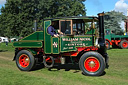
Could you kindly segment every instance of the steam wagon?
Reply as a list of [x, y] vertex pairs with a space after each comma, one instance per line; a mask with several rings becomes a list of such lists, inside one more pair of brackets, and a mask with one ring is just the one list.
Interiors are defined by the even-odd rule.
[[110, 49], [110, 46], [112, 46], [112, 48], [116, 48], [127, 49], [128, 47], [128, 35], [116, 35], [113, 33], [112, 33], [111, 29], [105, 29], [105, 40], [107, 41], [105, 41], [107, 49]]
[[[52, 67], [57, 63], [64, 64], [66, 64], [74, 62], [79, 64], [79, 67], [85, 75], [93, 76], [97, 76], [101, 75], [104, 71], [107, 66], [108, 68], [108, 56], [106, 50], [105, 40], [104, 35], [104, 13], [100, 13], [99, 12], [98, 17], [90, 16], [92, 17], [64, 17], [49, 19], [43, 20], [43, 30], [41, 31], [37, 31], [23, 38], [23, 39], [13, 43], [13, 45], [15, 48], [15, 54], [14, 59], [18, 68], [23, 71], [29, 71], [33, 69], [37, 63], [43, 63], [45, 67], [51, 68]], [[54, 26], [55, 30], [59, 30], [58, 29], [64, 34], [57, 37], [55, 37], [51, 36], [48, 32], [48, 28], [51, 24], [53, 21], [55, 24]]]

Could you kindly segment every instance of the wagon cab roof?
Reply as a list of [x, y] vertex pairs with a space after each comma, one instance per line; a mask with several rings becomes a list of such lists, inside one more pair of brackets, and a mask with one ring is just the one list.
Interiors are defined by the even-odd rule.
[[97, 21], [98, 19], [98, 17], [94, 16], [70, 16], [68, 17], [60, 17], [54, 18], [44, 19], [44, 21], [49, 20], [53, 20], [51, 21], [58, 20], [69, 20], [76, 19], [80, 19], [93, 20]]

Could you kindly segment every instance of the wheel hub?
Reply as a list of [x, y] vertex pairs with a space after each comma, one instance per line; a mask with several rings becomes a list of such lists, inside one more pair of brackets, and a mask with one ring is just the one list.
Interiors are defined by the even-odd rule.
[[123, 45], [123, 47], [127, 47], [127, 42], [124, 42]]
[[94, 61], [90, 61], [89, 64], [89, 65], [92, 69], [95, 65], [95, 62]]
[[29, 58], [27, 58], [26, 57], [25, 62], [29, 62]]
[[25, 68], [29, 65], [30, 61], [29, 57], [25, 54], [23, 54], [19, 57], [19, 61], [20, 67], [21, 65], [24, 69]]

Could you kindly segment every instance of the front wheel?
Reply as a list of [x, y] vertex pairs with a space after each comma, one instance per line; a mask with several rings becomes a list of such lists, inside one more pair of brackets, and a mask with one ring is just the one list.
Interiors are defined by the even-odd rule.
[[107, 41], [105, 41], [106, 46], [107, 50], [110, 49], [110, 43]]
[[33, 69], [35, 65], [35, 59], [33, 55], [31, 55], [33, 54], [26, 50], [22, 50], [17, 54], [16, 59], [16, 64], [19, 69], [23, 71], [29, 71]]
[[87, 52], [83, 54], [80, 59], [79, 64], [80, 69], [82, 70], [85, 75], [92, 76], [100, 76], [104, 71], [105, 67], [105, 63], [104, 59], [102, 55], [96, 52]]

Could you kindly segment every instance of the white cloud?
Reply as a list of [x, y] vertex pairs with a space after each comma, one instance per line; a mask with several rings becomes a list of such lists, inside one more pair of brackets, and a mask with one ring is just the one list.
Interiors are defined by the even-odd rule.
[[0, 5], [4, 5], [6, 2], [6, 0], [0, 0]]
[[[126, 3], [128, 0], [120, 0], [116, 2], [114, 10], [116, 11], [123, 12], [124, 15], [127, 15], [128, 4]], [[120, 26], [124, 31], [125, 28], [124, 21], [120, 22], [121, 26]]]
[[126, 16], [127, 14], [128, 4], [125, 2], [128, 1], [128, 0], [120, 0], [116, 2], [114, 10], [116, 11], [123, 12]]

